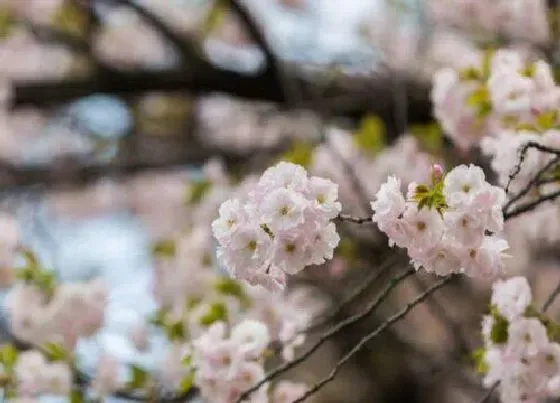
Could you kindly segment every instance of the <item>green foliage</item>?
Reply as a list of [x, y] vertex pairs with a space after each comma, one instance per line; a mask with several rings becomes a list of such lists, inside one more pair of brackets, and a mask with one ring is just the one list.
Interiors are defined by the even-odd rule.
[[482, 119], [486, 117], [491, 113], [492, 109], [492, 105], [488, 88], [482, 85], [476, 89], [467, 97], [466, 102], [466, 106], [473, 108], [476, 112], [476, 118]]
[[176, 321], [168, 323], [164, 324], [164, 329], [169, 340], [172, 341], [181, 341], [185, 340], [186, 335], [185, 334], [185, 329], [182, 321]]
[[445, 198], [443, 194], [443, 178], [434, 183], [432, 187], [423, 184], [417, 185], [413, 200], [418, 203], [418, 209], [420, 210], [426, 207], [429, 209], [436, 209], [439, 213], [443, 213], [448, 206], [447, 206]]
[[437, 121], [429, 124], [423, 125], [414, 125], [410, 126], [409, 130], [412, 135], [417, 139], [419, 143], [421, 148], [428, 152], [433, 154], [437, 154], [441, 153], [442, 148], [443, 144], [443, 132]]
[[210, 305], [207, 314], [200, 318], [200, 324], [204, 326], [209, 326], [216, 322], [223, 321], [227, 321], [228, 317], [228, 310], [224, 303], [217, 302]]
[[46, 342], [43, 346], [42, 350], [47, 360], [54, 362], [59, 361], [64, 361], [69, 362], [72, 358], [70, 353], [57, 343], [51, 342]]
[[310, 164], [312, 160], [313, 152], [313, 146], [309, 142], [301, 141], [294, 141], [288, 150], [280, 156], [280, 160], [300, 165], [307, 168]]
[[5, 344], [0, 347], [0, 362], [4, 367], [6, 372], [12, 372], [14, 366], [17, 360], [18, 352], [16, 348], [13, 344]]
[[154, 316], [148, 319], [148, 323], [158, 327], [162, 327], [165, 325], [166, 321], [166, 317], [168, 313], [169, 312], [165, 309], [159, 309], [154, 315]]
[[357, 256], [358, 251], [357, 250], [357, 246], [351, 238], [347, 237], [342, 237], [337, 248], [337, 255], [349, 261], [353, 261]]
[[363, 118], [358, 131], [353, 137], [354, 142], [357, 147], [363, 151], [371, 155], [376, 155], [385, 147], [386, 139], [386, 133], [384, 123], [379, 117], [370, 115]]
[[43, 270], [35, 254], [28, 250], [24, 250], [22, 254], [26, 262], [25, 266], [17, 269], [16, 272], [16, 278], [30, 284], [32, 284], [38, 287], [50, 298], [54, 295], [56, 284], [56, 278], [54, 272]]
[[491, 341], [495, 344], [503, 344], [507, 342], [509, 337], [508, 331], [509, 323], [506, 318], [499, 314], [498, 310], [494, 307], [492, 307], [491, 312], [493, 319], [493, 325], [490, 333], [490, 337]]
[[483, 347], [474, 351], [471, 356], [474, 363], [475, 369], [479, 374], [483, 374], [487, 373], [488, 369], [488, 364], [486, 361], [486, 351]]
[[127, 383], [128, 388], [133, 390], [138, 389], [145, 387], [149, 379], [149, 375], [147, 371], [135, 365], [131, 365], [131, 380]]
[[66, 1], [57, 11], [53, 19], [54, 24], [58, 29], [76, 36], [83, 36], [87, 23], [87, 17], [75, 3]]
[[554, 128], [558, 125], [558, 113], [555, 109], [550, 111], [542, 112], [536, 118], [536, 125], [539, 130], [543, 132]]
[[186, 201], [187, 205], [192, 205], [200, 203], [211, 187], [211, 182], [205, 179], [198, 181], [191, 184], [187, 192]]
[[15, 22], [13, 15], [7, 8], [4, 7], [0, 9], [0, 39], [8, 37], [11, 33], [14, 26]]
[[82, 390], [75, 388], [77, 389], [73, 389], [70, 394], [70, 403], [84, 403], [85, 401], [84, 394]]
[[214, 0], [212, 5], [206, 16], [202, 22], [200, 30], [202, 38], [205, 38], [223, 23], [227, 14], [227, 3], [223, 0]]
[[215, 286], [218, 292], [223, 295], [228, 295], [237, 298], [244, 307], [247, 308], [251, 305], [251, 301], [247, 295], [244, 291], [243, 288], [239, 282], [231, 278], [227, 277], [223, 277], [218, 279]]
[[195, 376], [194, 372], [190, 372], [189, 374], [182, 379], [179, 388], [179, 393], [184, 394], [191, 390], [193, 386], [194, 382], [194, 376]]
[[161, 240], [153, 245], [152, 250], [152, 255], [159, 257], [171, 257], [175, 256], [176, 250], [176, 246], [174, 240]]

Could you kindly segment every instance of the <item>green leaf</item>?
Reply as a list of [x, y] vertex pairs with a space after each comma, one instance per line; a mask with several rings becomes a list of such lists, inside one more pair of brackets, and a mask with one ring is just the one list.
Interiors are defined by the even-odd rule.
[[437, 154], [441, 152], [443, 145], [443, 132], [439, 124], [435, 123], [424, 125], [412, 125], [409, 130], [413, 136], [417, 139], [419, 143], [421, 148], [430, 153]]
[[558, 121], [558, 112], [555, 110], [550, 110], [552, 111], [543, 112], [539, 114], [536, 118], [536, 124], [538, 128], [542, 131], [546, 131], [555, 127]]
[[490, 334], [490, 338], [493, 343], [498, 344], [503, 344], [507, 342], [509, 337], [508, 332], [509, 323], [507, 319], [495, 312], [492, 314], [494, 321]]
[[227, 295], [231, 295], [237, 297], [242, 297], [246, 296], [240, 283], [235, 280], [231, 278], [224, 277], [217, 280], [216, 284], [216, 288], [219, 293]]
[[485, 86], [481, 86], [470, 93], [466, 100], [466, 104], [467, 106], [475, 108], [484, 103], [488, 102], [490, 99], [489, 91]]
[[148, 372], [141, 368], [135, 365], [131, 365], [131, 379], [128, 383], [128, 387], [131, 389], [138, 389], [142, 388], [146, 385], [149, 378]]
[[34, 252], [28, 249], [24, 249], [22, 253], [24, 258], [26, 262], [26, 266], [30, 269], [33, 270], [39, 270], [40, 265], [37, 257]]
[[61, 346], [59, 344], [52, 342], [48, 342], [43, 345], [43, 349], [44, 354], [49, 361], [68, 361], [70, 357], [69, 353]]
[[337, 255], [349, 261], [351, 261], [355, 259], [358, 253], [356, 244], [351, 238], [347, 237], [342, 237], [337, 248]]
[[227, 321], [228, 317], [228, 313], [227, 308], [224, 303], [214, 303], [210, 305], [209, 309], [207, 314], [200, 318], [200, 324], [204, 326], [209, 326], [216, 322], [221, 321]]
[[4, 39], [10, 35], [15, 24], [13, 13], [6, 7], [2, 7], [0, 10], [0, 39]]
[[482, 348], [475, 350], [472, 354], [472, 358], [474, 362], [475, 368], [475, 369], [479, 374], [483, 374], [487, 373], [488, 369], [488, 365], [486, 361], [486, 350], [483, 348]]
[[370, 115], [363, 118], [360, 125], [359, 131], [353, 136], [353, 140], [356, 146], [370, 155], [375, 155], [384, 148], [386, 140], [386, 134], [384, 124], [382, 120], [379, 117]]
[[0, 349], [0, 364], [1, 362], [9, 373], [12, 370], [17, 360], [18, 353], [16, 347], [12, 344], [4, 344]]
[[191, 372], [191, 373], [182, 379], [182, 380], [179, 387], [180, 391], [182, 394], [186, 393], [193, 387], [194, 381], [194, 372]]
[[495, 52], [493, 48], [488, 48], [483, 51], [482, 67], [481, 71], [482, 73], [482, 79], [486, 81], [489, 77], [491, 72], [491, 63], [494, 56]]
[[64, 31], [77, 36], [83, 36], [87, 22], [87, 18], [80, 8], [71, 2], [64, 2], [62, 7], [58, 9], [54, 17], [54, 23], [56, 27]]
[[281, 155], [279, 159], [282, 161], [290, 162], [304, 167], [308, 167], [312, 161], [313, 151], [313, 146], [309, 142], [299, 141], [294, 141], [291, 146], [286, 152]]
[[460, 71], [459, 73], [459, 77], [461, 81], [482, 80], [482, 73], [477, 69], [471, 66], [467, 68]]
[[222, 24], [227, 14], [227, 4], [222, 0], [214, 0], [212, 6], [203, 21], [201, 28], [201, 32], [202, 38], [205, 38], [218, 27]]
[[163, 257], [171, 257], [175, 256], [176, 250], [176, 246], [174, 240], [161, 240], [153, 245], [152, 252], [154, 256]]
[[175, 322], [166, 324], [165, 327], [166, 334], [167, 336], [170, 341], [183, 341], [185, 338], [185, 331], [183, 323], [181, 321], [177, 321]]
[[186, 203], [190, 205], [197, 204], [201, 202], [206, 193], [210, 190], [211, 186], [211, 182], [207, 180], [200, 180], [200, 181], [192, 183], [189, 188], [186, 200]]
[[82, 403], [85, 401], [83, 392], [79, 389], [73, 389], [70, 394], [70, 403]]
[[154, 315], [154, 316], [148, 319], [148, 323], [158, 327], [162, 327], [165, 325], [166, 321], [166, 317], [168, 313], [168, 309], [159, 309]]

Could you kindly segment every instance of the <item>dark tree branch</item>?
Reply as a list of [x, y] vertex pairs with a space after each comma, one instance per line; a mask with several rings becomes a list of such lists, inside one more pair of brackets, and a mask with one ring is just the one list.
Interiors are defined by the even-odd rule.
[[451, 275], [441, 280], [429, 288], [405, 306], [402, 310], [390, 317], [373, 331], [362, 338], [359, 343], [340, 359], [327, 377], [324, 378], [317, 383], [304, 394], [301, 398], [297, 399], [294, 403], [299, 403], [304, 401], [323, 387], [334, 379], [341, 368], [349, 361], [351, 357], [358, 353], [365, 345], [379, 335], [390, 326], [403, 318], [417, 305], [427, 299], [430, 295], [450, 282], [455, 276]]
[[533, 210], [543, 203], [548, 201], [552, 201], [560, 197], [560, 190], [555, 192], [541, 196], [537, 199], [531, 202], [521, 205], [509, 212], [504, 213], [504, 218], [505, 220], [513, 218], [518, 216], [522, 214]]
[[380, 265], [380, 267], [375, 270], [371, 270], [368, 276], [360, 282], [359, 286], [356, 288], [347, 296], [325, 317], [309, 326], [303, 333], [308, 333], [327, 324], [335, 318], [339, 316], [348, 305], [355, 301], [381, 277], [388, 270], [395, 267], [399, 259], [397, 255], [393, 255]]
[[560, 294], [560, 280], [558, 284], [556, 287], [549, 296], [543, 305], [542, 310], [544, 312], [546, 312], [552, 305], [556, 299]]
[[404, 280], [416, 272], [413, 268], [409, 268], [406, 272], [392, 279], [381, 292], [376, 299], [369, 304], [364, 311], [360, 313], [347, 318], [331, 328], [322, 335], [317, 342], [312, 345], [308, 350], [293, 360], [289, 361], [270, 372], [260, 381], [241, 395], [237, 401], [239, 403], [250, 396], [250, 394], [258, 390], [261, 386], [303, 362], [323, 345], [327, 341], [339, 332], [352, 325], [360, 322], [369, 316], [382, 304], [393, 289]]
[[133, 10], [169, 43], [179, 54], [183, 62], [188, 65], [193, 65], [206, 64], [200, 56], [200, 53], [197, 45], [184, 36], [176, 32], [157, 16], [147, 8], [135, 1], [129, 0], [101, 0], [111, 2], [131, 8]]

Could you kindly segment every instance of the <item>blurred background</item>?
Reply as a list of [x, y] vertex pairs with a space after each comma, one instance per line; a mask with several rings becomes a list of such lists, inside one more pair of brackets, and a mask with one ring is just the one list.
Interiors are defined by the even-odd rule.
[[[533, 9], [516, 9], [516, 1], [506, 2], [512, 21], [500, 28], [495, 20], [480, 24], [480, 16], [465, 14], [469, 1], [450, 11], [443, 0], [0, 0], [0, 202], [4, 211], [17, 216], [24, 243], [34, 249], [45, 266], [55, 271], [59, 281], [75, 281], [101, 276], [111, 287], [105, 329], [91, 340], [80, 341], [78, 353], [85, 372], [92, 369], [102, 350], [125, 362], [158, 368], [167, 340], [154, 331], [149, 352], [139, 353], [129, 342], [129, 331], [158, 309], [152, 293], [154, 278], [154, 245], [196, 226], [208, 226], [238, 179], [257, 173], [281, 159], [299, 163], [315, 174], [329, 177], [338, 182], [345, 212], [368, 216], [368, 203], [388, 174], [400, 174], [407, 182], [424, 180], [433, 162], [444, 162], [448, 167], [468, 160], [489, 166], [477, 150], [467, 152], [457, 149], [434, 121], [430, 94], [431, 76], [437, 68], [455, 65], [474, 53], [480, 44], [508, 44], [530, 52], [540, 52], [553, 63], [559, 58], [554, 4], [536, 0]], [[488, 310], [489, 284], [467, 280], [455, 283], [422, 306], [356, 357], [333, 384], [315, 397], [315, 402], [479, 402], [484, 392], [469, 355], [480, 345], [480, 315]], [[338, 257], [324, 267], [310, 268], [294, 281], [313, 288], [320, 303], [327, 306], [340, 300], [389, 254], [385, 239], [370, 228], [345, 227]], [[536, 234], [512, 230], [515, 253], [510, 272], [528, 275], [535, 286], [535, 299], [542, 302], [560, 279], [557, 231], [553, 226]], [[434, 280], [424, 273], [397, 292], [372, 318], [334, 339], [289, 377], [312, 383], [364, 334]], [[392, 273], [389, 269], [370, 291], [338, 314], [341, 318], [355, 312]], [[399, 256], [395, 265], [406, 266], [406, 258]], [[558, 302], [549, 311], [558, 318]]]

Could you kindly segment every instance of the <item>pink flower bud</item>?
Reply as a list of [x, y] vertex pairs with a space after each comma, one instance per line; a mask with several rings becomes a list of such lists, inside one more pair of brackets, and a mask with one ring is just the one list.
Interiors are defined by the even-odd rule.
[[434, 181], [439, 181], [443, 177], [444, 171], [443, 167], [439, 164], [433, 164], [432, 167], [432, 177]]

